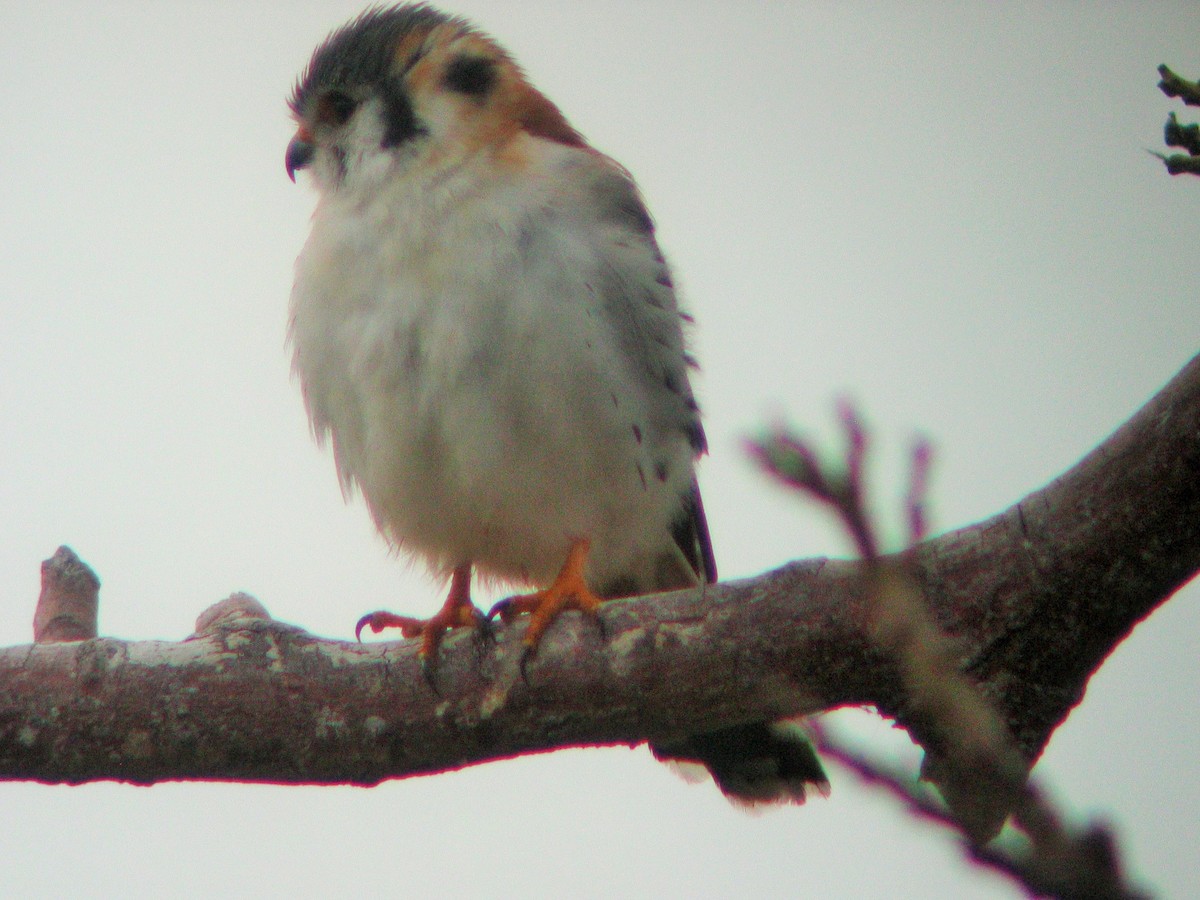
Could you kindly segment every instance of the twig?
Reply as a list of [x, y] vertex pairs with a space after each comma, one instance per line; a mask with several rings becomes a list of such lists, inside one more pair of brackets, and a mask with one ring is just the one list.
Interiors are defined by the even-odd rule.
[[1176, 74], [1167, 65], [1161, 64], [1157, 70], [1161, 78], [1158, 87], [1166, 96], [1181, 99], [1187, 106], [1200, 106], [1200, 86], [1195, 82], [1187, 80]]
[[1170, 112], [1164, 131], [1164, 143], [1170, 147], [1180, 147], [1186, 149], [1193, 156], [1200, 154], [1200, 125], [1194, 123], [1186, 125], [1180, 124], [1174, 112]]
[[[1150, 895], [1130, 887], [1120, 869], [1111, 830], [1095, 822], [1074, 836], [1069, 834], [1038, 788], [1031, 784], [1024, 787], [1016, 816], [1030, 840], [1019, 845], [1003, 836], [983, 845], [964, 838], [963, 847], [971, 859], [1026, 886], [1035, 895], [1087, 900], [1146, 900]], [[891, 762], [870, 757], [833, 736], [821, 723], [812, 721], [808, 729], [821, 756], [836, 763], [864, 783], [882, 789], [904, 805], [915, 817], [959, 832], [959, 823], [936, 794]]]
[[[1169, 147], [1180, 147], [1188, 151], [1188, 155], [1182, 154], [1167, 155], [1154, 151], [1148, 151], [1163, 162], [1170, 175], [1186, 174], [1200, 175], [1200, 126], [1195, 124], [1181, 125], [1172, 111], [1164, 128], [1164, 142]], [[1173, 72], [1164, 64], [1157, 67], [1161, 78], [1158, 87], [1169, 97], [1178, 97], [1188, 106], [1200, 106], [1200, 85], [1182, 78]]]
[[[888, 789], [918, 815], [954, 829], [964, 836], [972, 858], [1012, 877], [1036, 893], [1055, 897], [1131, 900], [1142, 896], [1126, 885], [1111, 832], [1097, 825], [1077, 834], [1064, 827], [1060, 816], [1026, 778], [1031, 763], [1019, 752], [1010, 732], [977, 687], [962, 674], [954, 644], [935, 626], [907, 555], [887, 561], [867, 556], [866, 590], [876, 643], [895, 661], [903, 688], [904, 703], [894, 714], [927, 751], [921, 777], [938, 785], [945, 804], [894, 769], [835, 742], [819, 724], [814, 724], [819, 748], [864, 779]], [[862, 475], [866, 438], [858, 413], [843, 403], [838, 412], [849, 437], [844, 466], [821, 465], [817, 452], [798, 438], [781, 431], [754, 446], [766, 469], [794, 488], [835, 509], [860, 549], [879, 546], [866, 509]], [[906, 509], [911, 540], [917, 541], [926, 531], [924, 509], [930, 461], [929, 444], [920, 440], [914, 447]], [[1030, 840], [1026, 852], [1015, 853], [993, 842], [1009, 815]]]

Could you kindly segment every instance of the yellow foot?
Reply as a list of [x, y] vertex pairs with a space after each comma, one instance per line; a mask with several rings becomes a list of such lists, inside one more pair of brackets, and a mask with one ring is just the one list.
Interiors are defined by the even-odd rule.
[[399, 628], [404, 638], [420, 637], [422, 642], [418, 654], [421, 670], [430, 687], [437, 691], [434, 679], [439, 649], [445, 633], [452, 628], [473, 627], [479, 629], [480, 637], [486, 639], [491, 637], [490, 621], [470, 600], [471, 565], [467, 564], [454, 568], [449, 595], [439, 612], [427, 620], [398, 615], [385, 611], [377, 611], [361, 617], [355, 628], [356, 638], [360, 640], [363, 629], [369, 627], [374, 634], [388, 628]]
[[521, 660], [521, 675], [526, 676], [526, 664], [536, 653], [546, 629], [564, 610], [575, 609], [592, 618], [597, 624], [604, 638], [605, 632], [603, 621], [599, 615], [599, 608], [603, 600], [585, 584], [583, 573], [591, 543], [584, 538], [573, 544], [565, 563], [555, 580], [548, 588], [530, 594], [513, 596], [495, 604], [487, 615], [488, 621], [498, 615], [506, 624], [522, 613], [530, 613], [531, 620], [523, 640], [524, 648]]

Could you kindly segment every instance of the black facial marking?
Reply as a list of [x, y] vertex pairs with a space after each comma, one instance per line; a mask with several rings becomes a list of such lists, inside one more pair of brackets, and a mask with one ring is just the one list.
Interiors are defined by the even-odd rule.
[[389, 79], [382, 82], [380, 89], [380, 95], [384, 104], [384, 114], [385, 131], [381, 143], [381, 147], [388, 148], [397, 146], [425, 132], [417, 119], [407, 92], [396, 79]]
[[445, 86], [451, 90], [473, 97], [481, 98], [487, 95], [495, 85], [497, 77], [497, 70], [493, 60], [477, 55], [461, 55], [451, 61], [447, 68], [444, 79]]
[[319, 122], [336, 127], [343, 125], [349, 120], [357, 105], [351, 97], [338, 90], [331, 90], [321, 96], [317, 105], [316, 117]]

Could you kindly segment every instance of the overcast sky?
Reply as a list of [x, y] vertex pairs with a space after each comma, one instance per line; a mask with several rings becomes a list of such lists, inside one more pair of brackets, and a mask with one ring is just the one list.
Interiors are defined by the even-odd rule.
[[[823, 513], [781, 494], [747, 463], [741, 439], [778, 418], [832, 440], [834, 399], [852, 395], [871, 424], [877, 456], [871, 472], [880, 514], [895, 532], [903, 461], [914, 431], [935, 442], [932, 513], [938, 531], [968, 524], [1002, 510], [1076, 463], [1200, 350], [1196, 243], [1200, 180], [1170, 179], [1150, 156], [1169, 110], [1197, 119], [1155, 90], [1157, 63], [1200, 76], [1200, 30], [1194, 4], [849, 4], [681, 2], [607, 3], [464, 0], [453, 8], [496, 36], [593, 144], [625, 164], [641, 184], [697, 327], [693, 341], [711, 450], [700, 477], [723, 577], [749, 576], [793, 558], [849, 552]], [[41, 561], [66, 542], [102, 577], [100, 633], [125, 639], [183, 639], [204, 607], [238, 589], [255, 594], [277, 618], [330, 637], [351, 638], [357, 617], [380, 606], [429, 615], [441, 600], [422, 572], [388, 553], [360, 502], [344, 505], [329, 456], [313, 447], [283, 341], [292, 264], [305, 236], [315, 194], [285, 177], [286, 95], [318, 41], [361, 9], [357, 2], [4, 3], [0, 43], [4, 120], [0, 133], [0, 409], [6, 437], [0, 449], [0, 646], [29, 642]], [[729, 807], [710, 784], [686, 785], [641, 748], [563, 752], [360, 790], [202, 784], [0, 787], [0, 892], [8, 896], [499, 896], [1018, 897], [1017, 891], [961, 862], [953, 843], [834, 771], [832, 797], [752, 817]], [[1135, 874], [1165, 896], [1185, 896], [1197, 883], [1200, 590], [1192, 584], [1140, 627], [1106, 664], [1037, 767], [1037, 776], [1081, 820], [1098, 816], [1115, 822]], [[885, 724], [864, 713], [848, 718], [882, 748], [896, 743]]]

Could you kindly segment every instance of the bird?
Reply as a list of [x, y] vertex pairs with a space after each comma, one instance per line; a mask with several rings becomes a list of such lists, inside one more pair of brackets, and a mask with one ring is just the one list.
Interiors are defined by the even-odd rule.
[[[639, 189], [625, 168], [591, 146], [498, 43], [462, 18], [419, 3], [371, 8], [330, 34], [314, 52], [288, 100], [297, 127], [284, 156], [288, 176], [307, 169], [318, 194], [310, 232], [296, 263], [288, 330], [293, 362], [314, 435], [331, 448], [344, 494], [360, 493], [384, 538], [450, 581], [446, 602], [429, 620], [380, 611], [363, 616], [355, 630], [399, 627], [404, 637], [421, 637], [419, 657], [428, 676], [445, 631], [528, 614], [521, 673], [547, 629], [564, 610], [577, 609], [602, 625], [599, 608], [606, 599], [703, 586], [716, 580], [716, 566], [696, 476], [696, 461], [708, 448], [688, 371], [696, 365], [684, 344], [688, 323]], [[659, 758], [707, 765], [724, 791], [738, 801], [799, 799], [825, 779], [811, 747], [776, 724], [752, 722], [652, 747]], [[470, 598], [473, 578], [534, 588], [498, 603], [486, 616]]]

